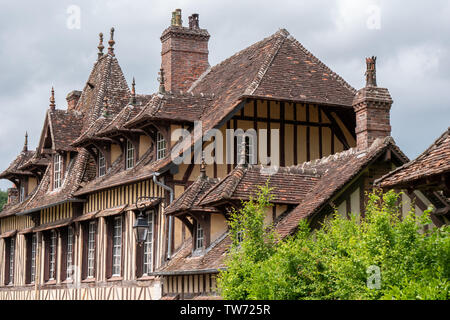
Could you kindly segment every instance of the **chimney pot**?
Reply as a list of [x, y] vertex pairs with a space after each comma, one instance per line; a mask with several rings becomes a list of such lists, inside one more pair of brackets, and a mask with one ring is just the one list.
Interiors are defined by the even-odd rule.
[[75, 110], [82, 93], [81, 91], [74, 90], [67, 95], [66, 99], [68, 106], [68, 111]]

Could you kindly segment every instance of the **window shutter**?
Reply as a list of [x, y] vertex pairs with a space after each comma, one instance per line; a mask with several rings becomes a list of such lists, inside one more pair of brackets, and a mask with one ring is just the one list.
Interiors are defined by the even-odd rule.
[[114, 221], [113, 219], [109, 219], [107, 220], [106, 221], [106, 232], [107, 232], [106, 236], [107, 242], [106, 263], [106, 275], [107, 279], [112, 277], [113, 251], [113, 235]]
[[138, 278], [142, 277], [143, 273], [144, 253], [144, 245], [139, 245], [137, 242], [136, 245], [136, 278]]
[[26, 237], [26, 269], [25, 280], [26, 284], [30, 284], [31, 282], [31, 273], [32, 253], [32, 234], [28, 234]]
[[87, 277], [88, 256], [88, 224], [84, 224], [83, 226], [82, 224], [82, 235], [83, 239], [82, 252], [82, 279], [86, 279]]
[[49, 279], [50, 267], [50, 245], [51, 237], [50, 233], [46, 233], [44, 236], [45, 247], [44, 258], [44, 280], [46, 283]]
[[66, 229], [62, 229], [60, 230], [61, 242], [61, 281], [65, 281], [67, 278], [67, 244], [68, 230]]

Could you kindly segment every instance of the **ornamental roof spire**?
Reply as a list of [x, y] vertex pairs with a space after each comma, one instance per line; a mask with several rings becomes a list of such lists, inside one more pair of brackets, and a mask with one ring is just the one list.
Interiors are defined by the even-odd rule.
[[129, 104], [135, 106], [137, 102], [136, 99], [136, 87], [135, 89], [136, 85], [135, 78], [133, 77], [131, 93]]
[[27, 152], [28, 150], [28, 134], [26, 131], [25, 138], [24, 146], [23, 148], [23, 152]]
[[205, 153], [203, 150], [202, 155], [200, 171], [200, 174], [201, 172], [200, 176], [202, 179], [206, 179], [207, 177], [206, 170], [206, 166]]
[[109, 44], [108, 53], [112, 55], [114, 55], [114, 44], [115, 46], [114, 35], [115, 29], [113, 28], [111, 28], [110, 35], [110, 39], [108, 43]]
[[52, 87], [50, 101], [50, 105], [49, 105], [51, 110], [54, 111], [56, 106], [55, 101], [55, 94], [54, 87]]
[[105, 47], [104, 48], [103, 41], [103, 33], [100, 33], [99, 36], [100, 39], [98, 49], [99, 49], [98, 56], [99, 60], [103, 55], [103, 51]]

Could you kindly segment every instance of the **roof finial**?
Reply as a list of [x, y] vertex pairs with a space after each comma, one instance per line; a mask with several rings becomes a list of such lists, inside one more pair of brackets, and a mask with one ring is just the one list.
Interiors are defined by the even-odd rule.
[[366, 58], [367, 70], [365, 76], [366, 74], [366, 87], [373, 86], [373, 87], [377, 87], [376, 74], [376, 61], [377, 57], [374, 56], [370, 58]]
[[50, 101], [50, 107], [52, 111], [55, 110], [56, 105], [55, 102], [55, 96], [54, 87], [52, 87]]
[[110, 35], [110, 39], [108, 43], [109, 43], [108, 53], [112, 55], [114, 55], [114, 48], [113, 48], [115, 44], [114, 38], [114, 34], [115, 30], [114, 28], [111, 28]]
[[100, 33], [99, 36], [100, 40], [98, 48], [99, 49], [98, 56], [99, 60], [103, 55], [104, 46], [103, 43], [103, 33]]
[[135, 82], [135, 78], [133, 77], [131, 93], [131, 95], [130, 99], [129, 104], [135, 106], [137, 102], [136, 101], [136, 92], [135, 88], [136, 84]]
[[159, 76], [158, 80], [160, 83], [159, 89], [159, 93], [163, 94], [166, 93], [165, 87], [164, 70], [165, 69], [161, 68], [159, 73], [160, 77]]
[[107, 118], [109, 115], [108, 110], [109, 104], [107, 96], [105, 96], [103, 100], [103, 110], [102, 117]]
[[27, 152], [28, 150], [28, 134], [26, 131], [25, 138], [24, 146], [23, 148], [23, 152]]
[[206, 171], [206, 166], [205, 153], [203, 150], [202, 155], [200, 171], [200, 177], [203, 179], [207, 178]]

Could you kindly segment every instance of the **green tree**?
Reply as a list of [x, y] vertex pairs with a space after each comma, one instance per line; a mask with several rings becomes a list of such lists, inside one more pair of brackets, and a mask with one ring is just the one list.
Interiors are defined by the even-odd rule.
[[220, 274], [218, 285], [224, 299], [294, 300], [300, 299], [353, 300], [391, 299], [449, 299], [450, 279], [450, 246], [449, 227], [435, 228], [422, 233], [424, 226], [430, 224], [429, 211], [420, 216], [416, 216], [414, 209], [402, 220], [397, 203], [400, 195], [392, 191], [385, 194], [377, 192], [370, 194], [364, 218], [360, 224], [356, 218], [344, 219], [336, 214], [319, 229], [312, 232], [305, 221], [300, 222], [299, 231], [294, 236], [275, 243], [276, 236], [270, 230], [267, 235], [261, 235], [267, 228], [261, 227], [261, 213], [268, 204], [268, 189], [263, 187], [256, 201], [250, 201], [238, 212], [234, 214], [230, 227], [234, 240], [237, 232], [243, 230], [244, 237], [240, 245], [234, 242], [226, 263], [228, 268]]
[[3, 209], [3, 206], [6, 204], [7, 200], [7, 192], [5, 192], [1, 190], [0, 191], [0, 211], [4, 210]]

